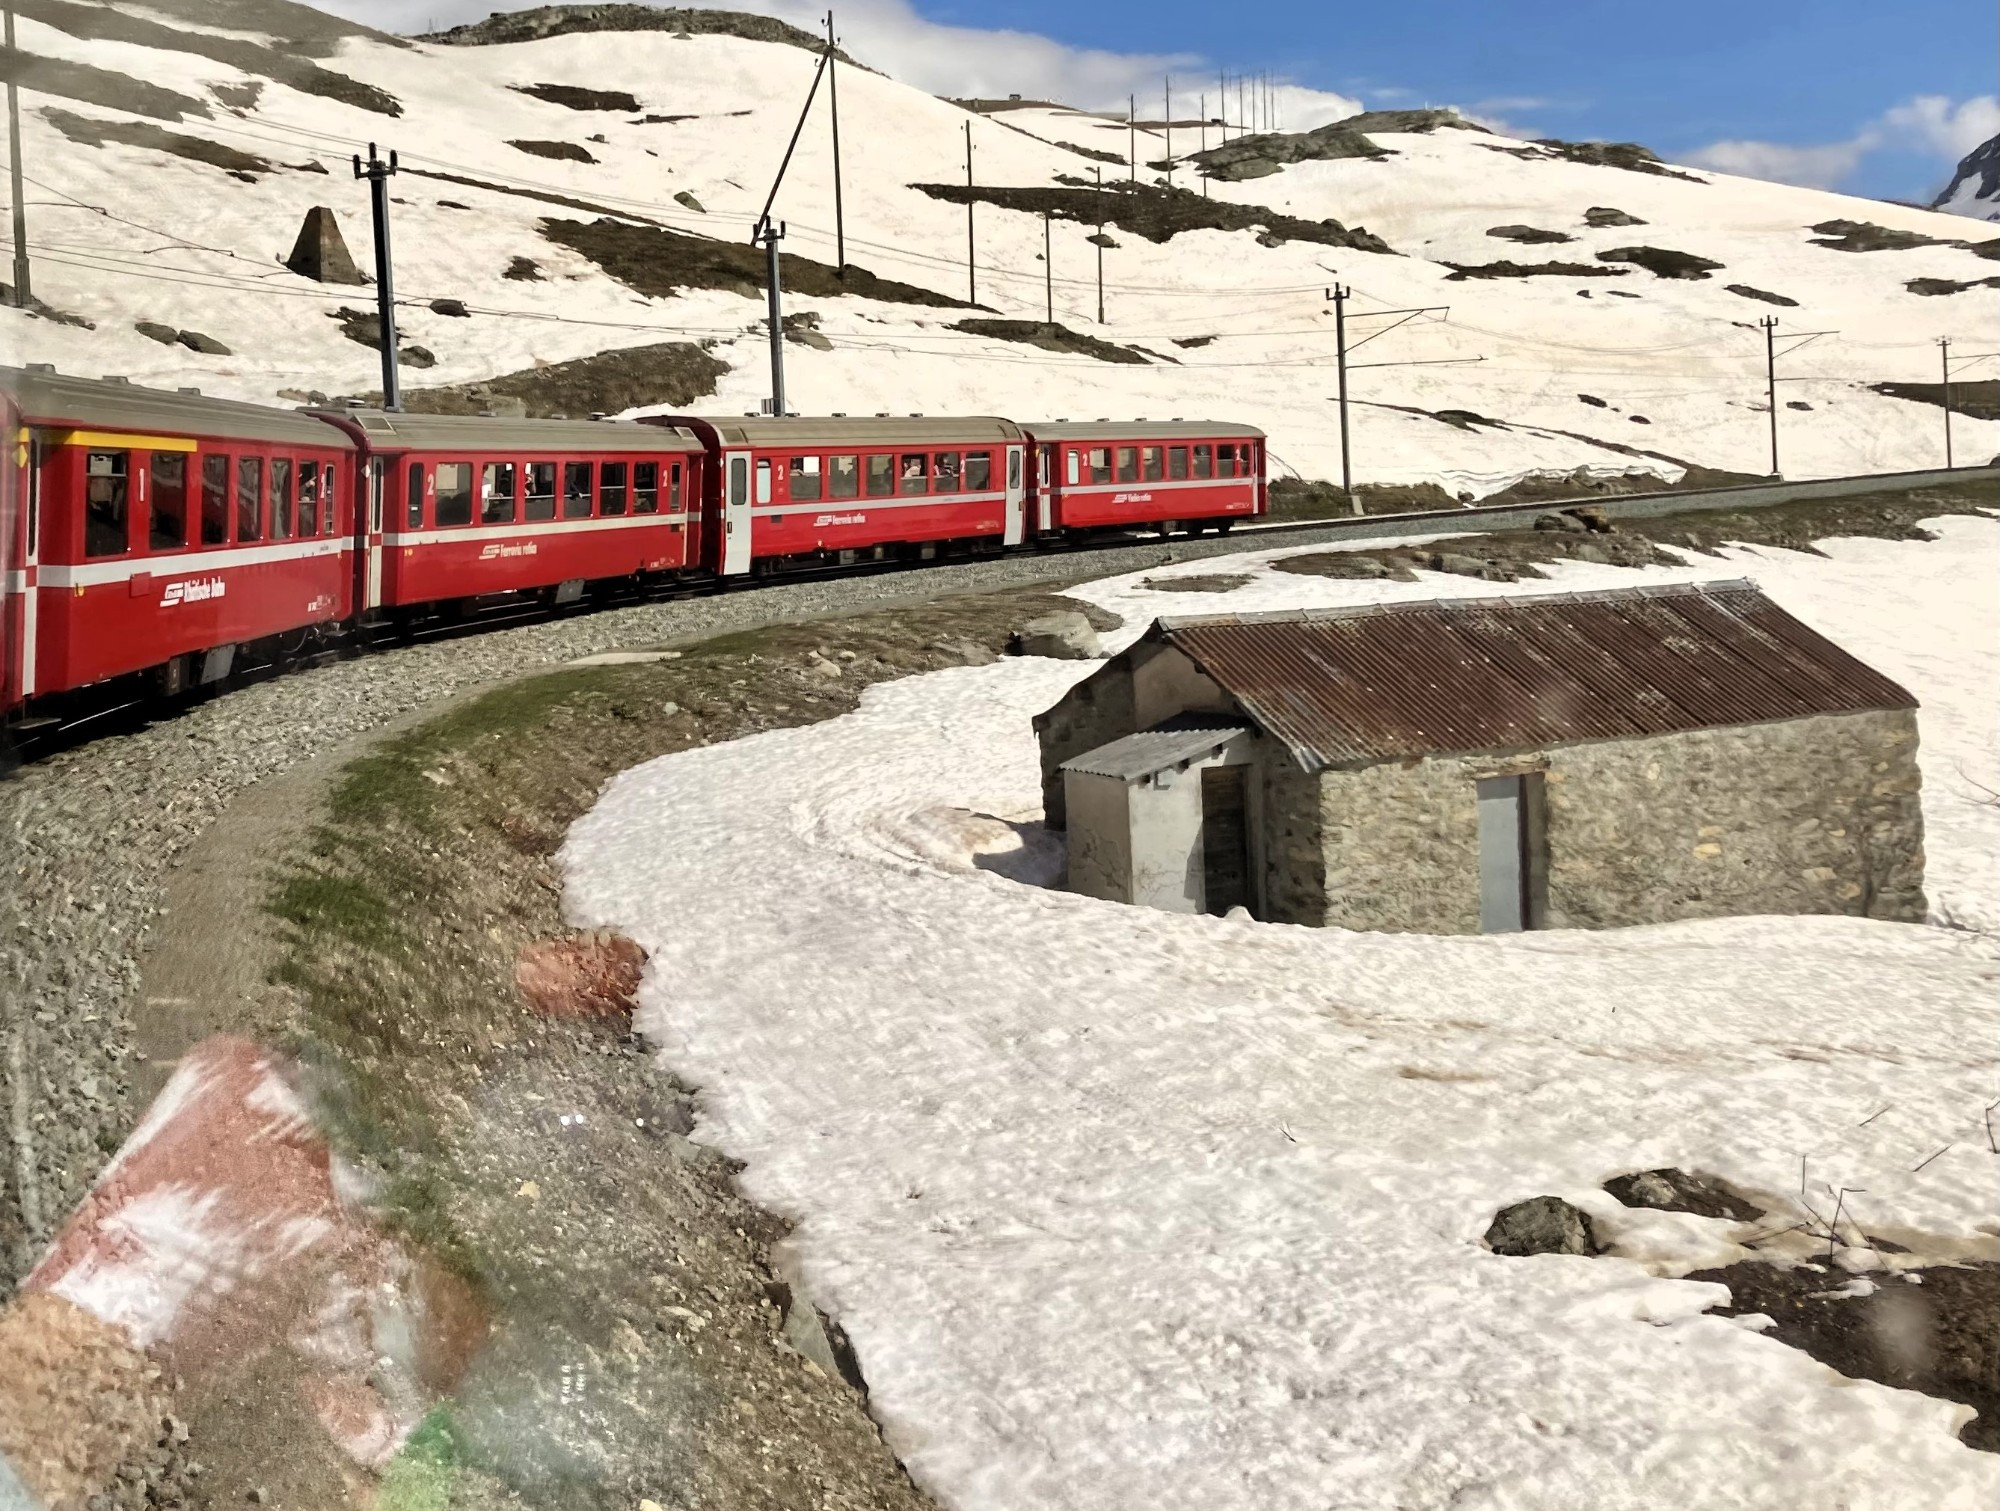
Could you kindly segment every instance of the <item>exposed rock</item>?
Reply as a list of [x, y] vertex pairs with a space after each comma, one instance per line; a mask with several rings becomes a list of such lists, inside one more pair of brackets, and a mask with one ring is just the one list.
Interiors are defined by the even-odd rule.
[[1460, 129], [1489, 135], [1488, 129], [1464, 118], [1457, 111], [1447, 108], [1424, 108], [1420, 109], [1367, 111], [1334, 123], [1358, 132], [1403, 133], [1427, 134], [1441, 127]]
[[1811, 244], [1854, 253], [1888, 250], [1902, 250], [1931, 245], [1965, 244], [1959, 242], [1842, 218], [1836, 218], [1813, 225], [1809, 229], [1817, 234]]
[[[54, 107], [43, 107], [39, 114], [68, 140], [94, 148], [114, 143], [153, 150], [219, 169], [245, 182], [256, 183], [259, 175], [276, 171], [271, 161], [206, 138], [166, 130], [146, 122], [118, 122], [80, 115]], [[119, 105], [120, 109], [136, 109], [136, 106]]]
[[604, 91], [551, 83], [538, 83], [530, 85], [512, 85], [509, 89], [577, 112], [608, 111], [635, 113], [640, 109], [640, 102], [631, 94], [618, 91]]
[[218, 340], [200, 332], [189, 330], [182, 330], [177, 333], [178, 344], [201, 354], [228, 356], [233, 354], [230, 348]]
[[[1953, 412], [1977, 419], [2000, 420], [2000, 378], [1966, 381], [1954, 381], [1950, 386], [1950, 399]], [[1934, 382], [1882, 382], [1868, 385], [1872, 391], [1891, 397], [1941, 406], [1945, 401], [1944, 385]]]
[[1608, 408], [1608, 402], [1597, 396], [1580, 392], [1577, 396], [1580, 402], [1593, 407], [1602, 408]]
[[1304, 133], [1264, 133], [1241, 137], [1208, 150], [1189, 154], [1189, 159], [1205, 176], [1230, 182], [1269, 176], [1288, 163], [1353, 158], [1382, 158], [1390, 155], [1349, 122], [1335, 122]]
[[434, 313], [448, 317], [469, 318], [469, 311], [461, 300], [440, 297], [429, 302], [428, 308]]
[[1545, 276], [1578, 277], [1625, 277], [1625, 270], [1600, 267], [1587, 264], [1555, 261], [1529, 265], [1506, 260], [1473, 265], [1445, 263], [1452, 271], [1446, 281], [1459, 281], [1470, 279], [1519, 278]]
[[688, 191], [679, 191], [673, 197], [676, 202], [684, 207], [697, 213], [706, 213], [705, 208], [694, 194]]
[[1798, 307], [1799, 301], [1774, 293], [1743, 284], [1732, 284], [1725, 287], [1728, 292], [1747, 298], [1779, 306], [1790, 307]]
[[1649, 418], [1642, 415], [1634, 414], [1627, 417], [1631, 423], [1646, 425], [1650, 425], [1651, 422]]
[[1499, 1211], [1483, 1237], [1487, 1246], [1493, 1253], [1515, 1257], [1545, 1254], [1588, 1255], [1597, 1252], [1591, 1220], [1584, 1211], [1557, 1197], [1538, 1196]]
[[150, 339], [165, 345], [176, 345], [179, 340], [179, 332], [175, 327], [148, 320], [141, 320], [134, 323], [134, 330]]
[[1086, 616], [1080, 612], [1063, 610], [1043, 615], [1029, 621], [1014, 632], [1008, 645], [1012, 654], [1071, 660], [1096, 659], [1103, 655], [1096, 631]]
[[1585, 142], [1570, 142], [1557, 139], [1537, 139], [1534, 145], [1561, 159], [1596, 166], [1612, 167], [1699, 183], [1708, 182], [1694, 175], [1666, 167], [1651, 150], [1635, 143]]
[[1485, 234], [1491, 237], [1508, 240], [1524, 244], [1554, 244], [1571, 242], [1576, 239], [1567, 233], [1517, 224], [1490, 227]]
[[397, 359], [399, 365], [422, 369], [433, 367], [437, 363], [433, 353], [423, 346], [412, 344], [398, 348]]
[[1809, 402], [1798, 400], [1790, 400], [1785, 404], [1788, 409], [1800, 411], [1810, 411], [1814, 408]]
[[1508, 428], [1505, 422], [1486, 417], [1470, 410], [1451, 408], [1431, 412], [1433, 417], [1462, 430], [1472, 431], [1477, 427], [1504, 429]]
[[1123, 364], [1145, 364], [1146, 358], [1130, 348], [1056, 324], [1052, 325], [1040, 321], [991, 318], [973, 318], [954, 323], [950, 329], [976, 335], [1021, 342], [1047, 350], [1089, 356], [1102, 361]]
[[1308, 220], [1258, 205], [1208, 197], [1194, 190], [1151, 183], [1108, 182], [1101, 185], [1065, 178], [1063, 187], [1053, 188], [920, 183], [910, 186], [952, 204], [980, 203], [1037, 216], [1047, 215], [1097, 230], [1108, 225], [1159, 244], [1182, 232], [1204, 230], [1249, 231], [1289, 241], [1383, 253], [1393, 250], [1383, 240], [1359, 226], [1350, 228], [1335, 219]]
[[1174, 345], [1186, 348], [1199, 348], [1212, 344], [1216, 337], [1212, 335], [1202, 335], [1184, 338], [1172, 338]]
[[[496, 11], [484, 20], [421, 36], [418, 40], [461, 46], [513, 44], [578, 33], [671, 32], [678, 41], [697, 35], [730, 35], [750, 40], [791, 45], [817, 54], [826, 50], [823, 38], [777, 19], [739, 12], [621, 3], [553, 5], [511, 12]], [[855, 60], [836, 48], [835, 59], [853, 65]]]
[[510, 139], [507, 144], [525, 153], [548, 159], [574, 161], [594, 165], [598, 160], [582, 146], [572, 142], [529, 139]]
[[1975, 280], [1961, 281], [1929, 277], [1920, 277], [1906, 281], [1905, 288], [1911, 293], [1927, 296], [1940, 296], [1954, 294], [1981, 287], [1991, 287], [2000, 288], [2000, 275]]
[[1707, 279], [1711, 270], [1723, 267], [1722, 263], [1678, 250], [1641, 246], [1631, 246], [1601, 251], [1595, 254], [1600, 262], [1630, 263], [1644, 268], [1659, 277], [1671, 279]]
[[362, 285], [367, 281], [354, 263], [339, 226], [336, 214], [330, 207], [317, 206], [307, 212], [285, 266], [296, 274], [323, 283], [346, 285]]
[[1614, 207], [1591, 207], [1584, 212], [1584, 222], [1588, 227], [1598, 228], [1646, 225], [1647, 221]]
[[1932, 208], [1991, 221], [2000, 219], [2000, 134], [1995, 134], [1961, 159], [1951, 180], [1932, 203]]
[[1582, 521], [1571, 514], [1559, 512], [1538, 515], [1533, 522], [1533, 528], [1539, 531], [1582, 533], [1588, 528]]
[[510, 258], [509, 265], [503, 273], [503, 278], [516, 281], [542, 281], [542, 275], [538, 264], [533, 259], [517, 255]]
[[[686, 406], [714, 393], [718, 378], [729, 371], [728, 367], [693, 342], [670, 342], [638, 347], [622, 347], [574, 360], [521, 370], [482, 382], [404, 390], [404, 407], [412, 413], [475, 415], [485, 413], [533, 418], [574, 417], [656, 405]], [[380, 394], [356, 395], [379, 404]]]
[[1734, 1193], [1718, 1180], [1670, 1167], [1615, 1177], [1605, 1182], [1603, 1189], [1628, 1207], [1690, 1213], [1701, 1216], [1749, 1223], [1764, 1215], [1762, 1210]]
[[1107, 249], [1117, 248], [1120, 244], [1108, 234], [1099, 232], [1090, 234], [1084, 239], [1090, 244]]

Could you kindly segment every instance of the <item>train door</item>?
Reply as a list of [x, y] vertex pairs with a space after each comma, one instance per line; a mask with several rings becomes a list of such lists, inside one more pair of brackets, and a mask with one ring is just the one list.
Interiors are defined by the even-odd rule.
[[379, 608], [383, 601], [384, 510], [390, 467], [389, 459], [375, 455], [368, 460], [364, 496], [361, 501], [360, 516], [361, 557], [358, 607], [363, 613]]
[[1026, 491], [1024, 472], [1024, 447], [1016, 443], [1007, 447], [1006, 474], [1006, 507], [1003, 545], [1021, 545], [1025, 535]]
[[24, 533], [20, 580], [22, 611], [20, 644], [18, 650], [19, 676], [17, 691], [23, 701], [37, 693], [38, 621], [40, 590], [38, 569], [40, 538], [42, 531], [42, 475], [44, 456], [41, 440], [23, 428], [16, 455], [25, 464], [23, 510]]
[[1056, 527], [1056, 498], [1058, 487], [1058, 446], [1051, 444], [1041, 444], [1037, 450], [1036, 491], [1037, 531], [1044, 534], [1053, 532]]
[[742, 574], [750, 570], [752, 557], [751, 457], [747, 451], [725, 453], [722, 568], [722, 575]]

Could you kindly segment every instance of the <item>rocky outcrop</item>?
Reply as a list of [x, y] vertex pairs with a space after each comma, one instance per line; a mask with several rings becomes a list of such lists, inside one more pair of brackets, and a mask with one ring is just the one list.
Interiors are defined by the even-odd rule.
[[1584, 212], [1584, 223], [1591, 228], [1636, 226], [1648, 224], [1644, 220], [1615, 207], [1591, 207]]
[[1555, 244], [1571, 242], [1576, 239], [1567, 233], [1518, 224], [1510, 224], [1489, 228], [1485, 234], [1491, 237], [1508, 240], [1523, 244]]
[[1996, 135], [1975, 148], [1961, 160], [1950, 182], [1932, 203], [1932, 208], [1989, 221], [2000, 221], [2000, 135]]
[[[505, 45], [577, 33], [663, 31], [679, 36], [725, 35], [795, 46], [817, 53], [826, 50], [823, 39], [798, 27], [768, 17], [729, 11], [614, 3], [545, 6], [513, 12], [495, 12], [485, 20], [424, 35], [417, 40], [459, 46]], [[836, 59], [852, 64], [855, 60], [836, 48]]]
[[1268, 133], [1246, 136], [1188, 157], [1206, 177], [1228, 181], [1251, 179], [1275, 174], [1286, 164], [1305, 161], [1387, 157], [1391, 154], [1370, 139], [1350, 121], [1335, 122], [1304, 133]]
[[1450, 108], [1425, 108], [1421, 109], [1367, 111], [1334, 123], [1358, 132], [1401, 133], [1427, 134], [1441, 127], [1490, 134], [1487, 128], [1465, 118]]
[[1483, 1237], [1488, 1248], [1495, 1253], [1517, 1258], [1544, 1254], [1591, 1255], [1597, 1251], [1591, 1221], [1586, 1212], [1555, 1196], [1540, 1196], [1506, 1207], [1496, 1215]]
[[1661, 278], [1689, 280], [1706, 279], [1712, 270], [1723, 268], [1723, 263], [1681, 251], [1643, 246], [1633, 246], [1600, 251], [1595, 255], [1600, 262], [1627, 263], [1644, 268]]
[[1103, 655], [1096, 631], [1084, 613], [1073, 611], [1056, 611], [1030, 620], [1014, 632], [1008, 647], [1013, 654], [1061, 659], [1097, 659]]
[[1800, 301], [1765, 290], [1742, 284], [1725, 285], [1727, 291], [1742, 297], [1780, 306], [1796, 307]]

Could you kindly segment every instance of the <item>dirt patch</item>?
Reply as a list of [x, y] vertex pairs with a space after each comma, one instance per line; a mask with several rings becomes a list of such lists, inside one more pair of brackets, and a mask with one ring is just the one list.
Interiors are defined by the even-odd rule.
[[1788, 307], [1798, 307], [1799, 301], [1768, 291], [1744, 284], [1725, 285], [1725, 290], [1742, 297], [1774, 305]]
[[909, 186], [937, 199], [958, 205], [970, 202], [1092, 226], [1110, 225], [1158, 244], [1182, 232], [1202, 230], [1255, 231], [1274, 239], [1268, 245], [1295, 241], [1381, 253], [1393, 251], [1385, 241], [1360, 227], [1348, 228], [1335, 220], [1308, 221], [1266, 208], [1207, 198], [1194, 191], [1161, 185], [1120, 183], [1085, 187], [1035, 188], [918, 183]]
[[1445, 281], [1553, 276], [1596, 278], [1625, 276], [1625, 270], [1571, 262], [1553, 261], [1535, 264], [1523, 264], [1506, 259], [1483, 264], [1470, 265], [1447, 262], [1443, 264], [1453, 270]]
[[502, 274], [503, 279], [515, 281], [543, 281], [539, 264], [526, 256], [511, 256], [507, 267]]
[[50, 125], [72, 142], [99, 148], [110, 142], [154, 150], [223, 170], [237, 178], [254, 183], [257, 175], [273, 171], [274, 165], [265, 159], [210, 140], [175, 132], [143, 122], [115, 122], [86, 117], [50, 106], [40, 112]]
[[[2000, 378], [1971, 381], [1955, 381], [1949, 386], [1953, 412], [1977, 419], [1989, 420], [2000, 419]], [[1943, 383], [1911, 382], [1887, 382], [1868, 385], [1872, 391], [1891, 397], [1943, 407], [1945, 392]]]
[[527, 139], [510, 139], [506, 144], [519, 151], [545, 159], [572, 161], [595, 165], [599, 161], [581, 145], [562, 141]]
[[[432, 1504], [628, 1508], [648, 1497], [664, 1505], [811, 1506], [847, 1511], [919, 1511], [928, 1504], [889, 1454], [856, 1391], [840, 1378], [842, 1345], [778, 1261], [785, 1225], [738, 1196], [727, 1159], [693, 1141], [700, 1093], [672, 1076], [616, 1015], [543, 1015], [516, 989], [518, 963], [537, 942], [564, 937], [555, 851], [609, 776], [654, 756], [848, 712], [873, 682], [996, 655], [1023, 617], [1076, 604], [1043, 593], [956, 599], [840, 621], [748, 632], [692, 646], [678, 659], [577, 668], [508, 685], [382, 743], [344, 768], [309, 844], [277, 888], [273, 905], [285, 934], [285, 1034], [314, 1067], [343, 1152], [374, 1180], [383, 1214], [472, 1279], [494, 1308], [493, 1339], [384, 1481], [421, 1470], [438, 1488]], [[216, 1454], [209, 1485], [216, 1504], [239, 1503], [273, 1458], [275, 1423], [251, 1401]]]
[[[765, 252], [746, 243], [726, 242], [662, 227], [635, 224], [607, 217], [591, 223], [545, 219], [541, 229], [545, 237], [590, 259], [611, 276], [648, 297], [670, 297], [683, 288], [716, 288], [762, 299], [765, 276]], [[781, 253], [781, 280], [789, 293], [814, 297], [848, 296], [940, 308], [975, 308], [950, 296], [877, 276], [850, 261], [843, 277], [832, 266], [790, 253]]]
[[1708, 182], [1695, 175], [1667, 167], [1650, 149], [1638, 144], [1594, 141], [1572, 142], [1559, 139], [1536, 139], [1533, 144], [1547, 155], [1563, 160], [1595, 166], [1605, 166], [1697, 183]]
[[646, 957], [638, 945], [626, 937], [601, 930], [536, 941], [524, 948], [515, 966], [515, 984], [534, 1011], [549, 1017], [608, 1020], [628, 1029]]
[[2000, 275], [1968, 281], [1958, 281], [1940, 278], [1920, 277], [1906, 281], [1905, 288], [1910, 292], [1925, 296], [1941, 296], [1955, 294], [1982, 287], [2000, 287]]
[[1106, 362], [1144, 365], [1148, 359], [1136, 350], [1072, 330], [1058, 323], [992, 318], [975, 318], [957, 322], [949, 328], [969, 334], [1019, 342], [1047, 350], [1089, 356]]
[[1975, 1449], [2000, 1453], [2000, 1265], [1988, 1263], [1926, 1267], [1857, 1277], [1833, 1265], [1806, 1264], [1791, 1268], [1752, 1261], [1686, 1275], [1688, 1280], [1713, 1282], [1729, 1286], [1731, 1302], [1714, 1310], [1722, 1316], [1764, 1315], [1773, 1319], [1768, 1333], [1848, 1377], [1919, 1392], [1975, 1408], [1977, 1415], [1960, 1430], [1960, 1440]]
[[[719, 380], [730, 368], [695, 343], [670, 342], [608, 351], [560, 363], [520, 371], [479, 382], [403, 391], [403, 403], [412, 413], [474, 415], [519, 407], [524, 418], [580, 418], [599, 413], [616, 414], [636, 407], [666, 405], [684, 407], [713, 394]], [[357, 396], [379, 405], [379, 392]]]
[[[108, 7], [76, 4], [66, 0], [16, 0], [15, 11], [77, 37], [115, 41], [150, 48], [199, 56], [310, 94], [394, 118], [402, 114], [400, 102], [384, 90], [320, 66], [303, 55], [274, 49], [246, 40], [173, 27]], [[201, 7], [199, 18], [204, 25], [219, 25], [213, 7]]]
[[1489, 228], [1485, 234], [1490, 237], [1508, 240], [1523, 244], [1555, 244], [1573, 242], [1576, 238], [1566, 233], [1524, 225], [1514, 224]]
[[1708, 278], [1710, 272], [1725, 266], [1720, 262], [1677, 250], [1643, 246], [1634, 246], [1601, 251], [1595, 254], [1599, 261], [1637, 265], [1661, 278], [1691, 280]]
[[253, 111], [262, 95], [264, 87], [263, 81], [255, 79], [241, 83], [213, 83], [208, 86], [210, 92], [220, 104], [239, 112]]
[[1143, 589], [1164, 592], [1225, 594], [1242, 588], [1254, 580], [1248, 574], [1211, 574], [1143, 579], [1139, 585]]
[[555, 105], [581, 112], [606, 111], [637, 113], [640, 109], [640, 101], [634, 96], [626, 92], [597, 90], [576, 86], [541, 82], [535, 84], [509, 86], [512, 90]]
[[213, 114], [206, 102], [119, 73], [82, 64], [0, 49], [0, 83], [14, 82], [21, 89], [175, 122], [187, 117], [210, 118]]
[[[506, 45], [577, 33], [661, 31], [692, 35], [725, 35], [795, 46], [816, 53], [825, 51], [824, 39], [780, 20], [737, 12], [627, 4], [551, 5], [507, 13], [494, 13], [485, 20], [423, 35], [418, 40], [457, 46]], [[834, 52], [837, 60], [861, 67], [841, 49]]]

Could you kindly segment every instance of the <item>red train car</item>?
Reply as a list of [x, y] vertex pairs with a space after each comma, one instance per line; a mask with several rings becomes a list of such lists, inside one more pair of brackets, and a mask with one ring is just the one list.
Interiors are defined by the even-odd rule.
[[1228, 528], [1235, 521], [1267, 513], [1264, 433], [1254, 427], [1213, 422], [1141, 422], [1028, 422], [1022, 427], [1034, 449], [1031, 502], [1034, 530], [1040, 535], [1154, 527], [1163, 532]]
[[227, 676], [240, 648], [265, 644], [298, 646], [351, 613], [354, 446], [347, 438], [303, 414], [108, 380], [85, 380], [35, 368], [0, 372], [10, 398], [8, 463], [20, 495], [8, 521], [7, 602], [0, 656], [10, 709], [131, 674], [148, 673], [166, 693]]
[[526, 420], [345, 410], [313, 413], [350, 437], [366, 454], [355, 605], [362, 614], [406, 611], [455, 600], [540, 592], [561, 603], [580, 596], [587, 583], [677, 573], [702, 560], [703, 447], [687, 429], [607, 421]]
[[1004, 546], [1026, 539], [1025, 437], [1013, 422], [995, 417], [815, 417], [718, 419], [664, 415], [641, 423], [685, 427], [706, 449], [704, 566], [724, 577], [815, 561], [927, 557], [945, 541]]

